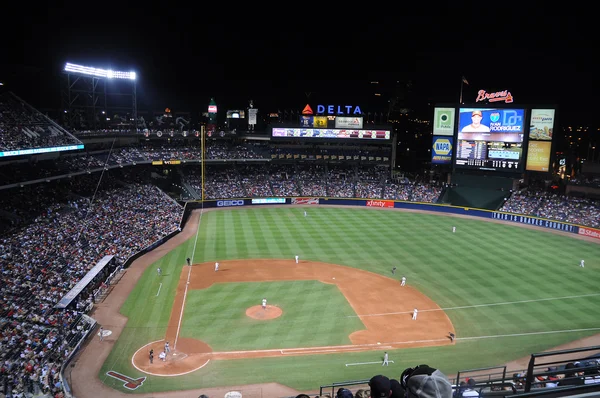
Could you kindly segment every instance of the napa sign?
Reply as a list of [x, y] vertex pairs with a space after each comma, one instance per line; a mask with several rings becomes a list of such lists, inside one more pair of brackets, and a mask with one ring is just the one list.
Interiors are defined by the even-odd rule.
[[433, 140], [432, 155], [432, 164], [450, 164], [452, 159], [453, 137], [449, 137], [445, 136], [444, 137], [434, 136]]
[[[335, 115], [362, 115], [362, 112], [359, 106], [347, 105], [326, 105], [318, 104], [316, 108], [316, 114]], [[313, 109], [307, 104], [304, 108], [302, 112], [303, 115], [313, 115]]]

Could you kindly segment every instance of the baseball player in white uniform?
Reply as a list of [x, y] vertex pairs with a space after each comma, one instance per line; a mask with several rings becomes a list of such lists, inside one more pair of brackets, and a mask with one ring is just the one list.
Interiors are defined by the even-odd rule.
[[265, 298], [263, 298], [262, 301], [262, 306], [263, 310], [266, 310], [267, 303], [267, 299]]
[[454, 234], [456, 232], [456, 228], [457, 227], [453, 226], [452, 231]]
[[583, 268], [585, 266], [583, 258], [580, 262], [579, 266]]
[[413, 311], [412, 320], [416, 320], [417, 318], [418, 311], [416, 307]]
[[160, 276], [162, 272], [161, 268], [159, 268], [161, 267], [157, 268], [157, 274]]
[[389, 362], [387, 361], [389, 360], [388, 353], [386, 352], [384, 353], [384, 357], [383, 361], [382, 366], [389, 366]]
[[304, 217], [307, 217], [307, 213], [308, 212], [304, 211]]
[[299, 262], [299, 256], [297, 255], [296, 254], [295, 259], [296, 264], [300, 263]]
[[215, 264], [215, 270], [214, 268], [215, 272], [219, 270], [219, 264], [217, 261]]
[[404, 276], [402, 276], [401, 281], [401, 286], [405, 286], [406, 284], [406, 277]]

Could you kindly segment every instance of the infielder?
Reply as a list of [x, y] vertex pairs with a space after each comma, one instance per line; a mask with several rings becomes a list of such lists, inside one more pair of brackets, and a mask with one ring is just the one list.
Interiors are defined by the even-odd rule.
[[299, 257], [297, 254], [295, 257], [295, 263], [298, 264], [299, 262]]
[[161, 268], [159, 268], [161, 267], [157, 268], [157, 272], [158, 276], [160, 276], [162, 272]]
[[580, 262], [579, 266], [583, 268], [585, 265], [584, 266], [584, 261], [583, 258]]
[[219, 264], [217, 261], [215, 264], [215, 270], [214, 268], [215, 272], [219, 270]]
[[263, 310], [266, 310], [267, 303], [267, 299], [265, 298], [263, 298], [262, 301], [262, 306]]
[[401, 281], [401, 286], [405, 286], [406, 284], [406, 277], [404, 276], [402, 276]]
[[389, 366], [389, 362], [387, 361], [389, 360], [388, 353], [386, 352], [384, 353], [384, 357], [383, 361], [382, 366]]
[[395, 275], [395, 273], [397, 269], [397, 268], [395, 265], [392, 269], [392, 274]]
[[416, 320], [417, 318], [418, 311], [416, 307], [413, 312], [412, 319], [412, 320]]

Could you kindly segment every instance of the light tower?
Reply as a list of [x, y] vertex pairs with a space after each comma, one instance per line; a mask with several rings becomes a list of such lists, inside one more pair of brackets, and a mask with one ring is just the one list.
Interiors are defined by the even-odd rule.
[[[84, 128], [96, 130], [105, 125], [115, 123], [107, 123], [116, 114], [127, 116], [119, 128], [130, 129], [137, 133], [137, 108], [136, 87], [137, 73], [132, 71], [126, 72], [79, 65], [70, 63], [66, 63], [63, 70], [64, 76], [61, 92], [65, 124], [72, 128]], [[128, 82], [132, 84], [123, 84]]]

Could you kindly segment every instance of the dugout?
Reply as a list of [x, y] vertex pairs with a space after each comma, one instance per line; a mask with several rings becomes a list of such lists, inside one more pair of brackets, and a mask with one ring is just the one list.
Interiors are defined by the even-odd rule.
[[497, 210], [511, 194], [511, 190], [515, 189], [518, 185], [518, 179], [507, 177], [457, 173], [453, 173], [451, 179], [451, 183], [448, 188], [444, 191], [440, 203], [449, 204], [455, 206], [485, 209], [492, 210]]

